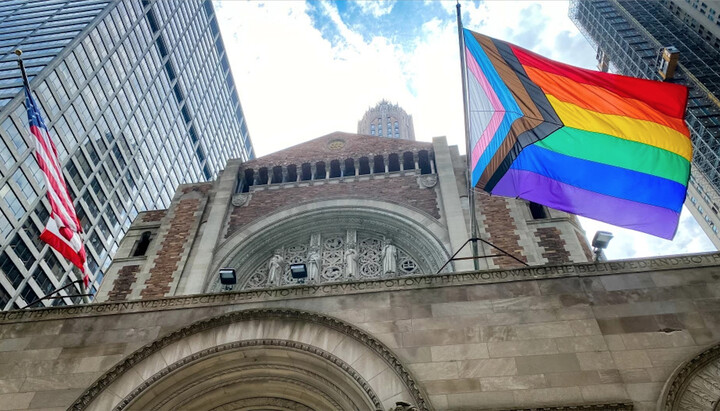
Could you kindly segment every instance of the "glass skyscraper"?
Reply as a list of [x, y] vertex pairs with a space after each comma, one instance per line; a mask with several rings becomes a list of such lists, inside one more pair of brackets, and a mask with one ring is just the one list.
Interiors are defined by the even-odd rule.
[[679, 10], [677, 1], [572, 0], [570, 4], [570, 17], [591, 43], [596, 46], [600, 69], [637, 77], [659, 80], [663, 79], [663, 51], [667, 49], [678, 53], [679, 59], [674, 75], [666, 80], [688, 86], [689, 94], [686, 121], [690, 129], [694, 152], [688, 195], [685, 203], [715, 246], [720, 247], [720, 51], [707, 27], [720, 26], [720, 21], [715, 17], [720, 10], [713, 10], [711, 5], [695, 0], [689, 5], [703, 21], [695, 21]]
[[[139, 211], [167, 207], [178, 184], [214, 179], [229, 158], [253, 159], [253, 150], [211, 1], [139, 0], [2, 0], [0, 6], [0, 309], [20, 308], [39, 297], [76, 279], [70, 264], [38, 239], [49, 215], [43, 177], [31, 152], [32, 138], [28, 129], [21, 78], [14, 49], [21, 48], [31, 85], [54, 140], [85, 236], [93, 293], [102, 279], [102, 270], [108, 267], [121, 239]], [[79, 303], [77, 298], [61, 298], [36, 305]]]

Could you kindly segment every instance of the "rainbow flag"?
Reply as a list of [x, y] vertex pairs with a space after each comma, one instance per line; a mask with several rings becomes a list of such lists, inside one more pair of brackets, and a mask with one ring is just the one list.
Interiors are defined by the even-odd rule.
[[688, 91], [684, 86], [586, 70], [553, 61], [511, 44], [464, 29], [470, 129], [471, 173], [473, 185], [492, 194], [525, 199], [560, 210], [670, 239], [676, 231], [689, 177], [692, 146], [684, 119]]

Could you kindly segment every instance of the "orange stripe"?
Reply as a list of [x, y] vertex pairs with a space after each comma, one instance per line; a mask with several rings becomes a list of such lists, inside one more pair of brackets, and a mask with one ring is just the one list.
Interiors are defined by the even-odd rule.
[[673, 129], [689, 137], [689, 132], [683, 120], [666, 115], [654, 109], [644, 102], [634, 99], [619, 96], [601, 87], [580, 83], [566, 77], [546, 72], [530, 66], [523, 67], [531, 80], [539, 86], [545, 93], [553, 96], [561, 101], [574, 104], [582, 108], [603, 114], [619, 115], [635, 119], [654, 122]]

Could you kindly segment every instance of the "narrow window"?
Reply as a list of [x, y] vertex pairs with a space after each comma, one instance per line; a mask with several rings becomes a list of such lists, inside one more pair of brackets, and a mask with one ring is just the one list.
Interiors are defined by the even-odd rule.
[[399, 155], [395, 153], [393, 153], [389, 155], [389, 171], [391, 172], [395, 171], [399, 171], [400, 169]]
[[542, 205], [534, 202], [529, 202], [529, 208], [533, 219], [543, 219], [548, 218], [547, 212], [546, 208]]
[[305, 163], [301, 165], [301, 180], [305, 181], [313, 179], [312, 178], [311, 166], [309, 163]]
[[370, 174], [370, 170], [369, 159], [366, 157], [361, 157], [359, 160], [359, 174], [362, 175], [366, 174]]
[[350, 158], [349, 158], [345, 160], [344, 165], [345, 165], [344, 176], [354, 176], [355, 172], [354, 159]]
[[422, 174], [430, 174], [431, 172], [431, 166], [428, 152], [425, 150], [423, 150], [418, 153], [418, 162], [421, 173]]
[[330, 178], [334, 178], [341, 177], [340, 161], [338, 160], [332, 160], [330, 164]]
[[137, 242], [134, 251], [132, 255], [134, 257], [141, 256], [145, 255], [149, 246], [151, 239], [151, 233], [148, 231], [143, 232], [140, 238]]
[[376, 155], [374, 158], [373, 173], [384, 173], [385, 171], [384, 159], [382, 155]]
[[412, 152], [407, 152], [403, 153], [403, 164], [404, 170], [410, 170], [415, 168], [414, 157]]

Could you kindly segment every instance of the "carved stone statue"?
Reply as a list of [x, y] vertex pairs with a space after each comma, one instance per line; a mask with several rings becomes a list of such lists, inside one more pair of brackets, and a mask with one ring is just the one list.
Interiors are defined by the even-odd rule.
[[345, 263], [346, 275], [348, 279], [352, 279], [357, 278], [358, 274], [358, 258], [357, 253], [354, 247], [350, 246], [344, 251], [344, 259]]
[[384, 246], [382, 252], [383, 274], [392, 274], [396, 273], [397, 269], [396, 261], [397, 259], [397, 248], [388, 240]]
[[307, 272], [308, 276], [307, 281], [312, 284], [316, 282], [319, 276], [321, 263], [321, 257], [318, 251], [312, 248], [308, 256]]
[[417, 407], [409, 403], [402, 401], [397, 401], [395, 406], [390, 408], [389, 411], [418, 411]]
[[277, 287], [282, 284], [282, 280], [284, 264], [284, 259], [282, 256], [282, 250], [276, 250], [275, 253], [268, 263], [268, 287]]

